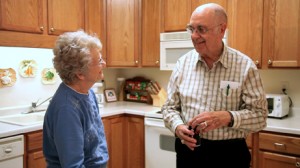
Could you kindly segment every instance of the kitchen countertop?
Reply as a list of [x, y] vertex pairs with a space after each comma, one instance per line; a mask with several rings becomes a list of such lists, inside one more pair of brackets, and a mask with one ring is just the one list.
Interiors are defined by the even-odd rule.
[[[102, 118], [119, 114], [131, 114], [144, 116], [148, 116], [148, 114], [154, 113], [161, 110], [160, 108], [147, 104], [121, 101], [119, 102], [105, 103], [100, 109], [100, 114]], [[300, 114], [297, 116], [295, 112], [293, 114], [287, 117], [282, 119], [278, 119], [268, 118], [267, 121], [267, 127], [263, 130], [268, 131], [283, 133], [288, 133], [293, 134], [300, 135]], [[9, 124], [4, 123], [0, 122], [0, 138], [16, 135], [39, 130], [43, 129], [43, 125], [39, 124], [28, 126], [21, 126]]]
[[[161, 110], [160, 109], [159, 107], [155, 107], [151, 105], [142, 103], [138, 103], [121, 101], [119, 102], [105, 103], [103, 106], [99, 105], [100, 107], [100, 114], [102, 118], [111, 116], [119, 114], [131, 114], [145, 116], [146, 113], [153, 113]], [[22, 126], [4, 123], [0, 122], [0, 138], [16, 135], [39, 130], [43, 129], [43, 125], [41, 124], [32, 125], [28, 126]]]

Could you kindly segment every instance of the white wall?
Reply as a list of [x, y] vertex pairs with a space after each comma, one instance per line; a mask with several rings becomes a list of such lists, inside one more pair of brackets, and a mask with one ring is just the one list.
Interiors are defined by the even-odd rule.
[[[0, 69], [13, 68], [16, 72], [16, 82], [13, 86], [0, 88], [0, 109], [3, 109], [15, 107], [26, 107], [31, 105], [31, 102], [34, 102], [40, 99], [40, 102], [44, 100], [53, 95], [61, 82], [61, 80], [58, 75], [56, 83], [52, 85], [46, 85], [42, 84], [41, 79], [41, 73], [44, 68], [52, 68], [53, 66], [52, 62], [53, 54], [52, 49], [23, 48], [21, 47], [4, 47], [0, 46]], [[38, 63], [37, 75], [33, 78], [25, 78], [20, 76], [18, 71], [20, 63], [24, 60], [34, 60]], [[116, 77], [118, 70], [110, 68], [104, 70], [105, 79], [107, 88], [116, 88]]]
[[[53, 67], [52, 62], [53, 55], [51, 49], [38, 49], [28, 48], [6, 47], [0, 47], [0, 69], [12, 68], [18, 71], [20, 62], [25, 59], [34, 59], [38, 64], [38, 75], [34, 78], [22, 78], [17, 71], [17, 80], [14, 86], [8, 87], [0, 88], [0, 108], [15, 106], [29, 106], [34, 101], [40, 98], [42, 100], [52, 96], [57, 88], [61, 80], [58, 78], [57, 82], [53, 85], [45, 85], [41, 83], [41, 72], [43, 68]], [[281, 93], [281, 87], [283, 82], [287, 85], [287, 92], [293, 101], [295, 107], [300, 108], [300, 87], [298, 87], [300, 82], [300, 69], [295, 70], [260, 70], [264, 85], [267, 93]], [[149, 79], [157, 81], [160, 85], [166, 89], [172, 71], [160, 71], [159, 68], [128, 68], [124, 69], [108, 68], [104, 70], [105, 79], [107, 88], [117, 88], [117, 78], [120, 77], [131, 78], [137, 76], [142, 76]]]
[[[16, 72], [16, 78], [17, 78], [16, 82], [13, 86], [0, 88], [0, 108], [4, 108], [14, 106], [30, 106], [32, 102], [39, 100], [41, 101], [53, 95], [58, 86], [61, 81], [59, 76], [56, 83], [52, 85], [46, 85], [42, 84], [41, 79], [41, 71], [45, 68], [52, 68], [53, 66], [52, 62], [53, 54], [51, 49], [22, 48], [16, 47], [0, 47], [0, 69], [13, 68]], [[25, 78], [20, 76], [18, 71], [20, 63], [24, 60], [36, 60], [38, 67], [37, 71], [37, 75], [33, 78]]]

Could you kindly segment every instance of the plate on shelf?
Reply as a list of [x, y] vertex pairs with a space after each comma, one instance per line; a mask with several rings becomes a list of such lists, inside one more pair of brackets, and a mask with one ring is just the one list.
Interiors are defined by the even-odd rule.
[[14, 69], [10, 68], [6, 69], [0, 69], [0, 88], [5, 87], [13, 86], [15, 84], [16, 80], [16, 71]]
[[57, 74], [55, 69], [53, 68], [44, 68], [41, 73], [41, 75], [42, 79], [41, 79], [43, 84], [54, 84], [56, 82]]
[[35, 60], [24, 60], [22, 61], [21, 62], [19, 68], [19, 72], [21, 76], [26, 78], [31, 77], [35, 77], [37, 72], [37, 64]]

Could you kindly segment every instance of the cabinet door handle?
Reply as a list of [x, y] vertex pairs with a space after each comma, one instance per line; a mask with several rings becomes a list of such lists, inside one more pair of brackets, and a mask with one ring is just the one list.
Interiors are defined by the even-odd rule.
[[135, 61], [135, 64], [138, 64], [138, 61]]
[[44, 27], [42, 25], [40, 28], [40, 31], [44, 32], [42, 31], [44, 31]]
[[255, 62], [255, 65], [259, 65], [259, 61], [257, 59]]
[[157, 64], [160, 62], [158, 61], [154, 62]]
[[268, 63], [269, 66], [270, 64], [271, 66], [272, 62], [269, 58]]
[[8, 154], [12, 152], [12, 148], [8, 147], [10, 148], [7, 148], [3, 151], [7, 154]]
[[281, 149], [285, 150], [286, 149], [285, 144], [279, 143], [274, 143], [275, 148], [280, 149]]
[[50, 31], [53, 32], [56, 30], [52, 27], [51, 29], [50, 27]]

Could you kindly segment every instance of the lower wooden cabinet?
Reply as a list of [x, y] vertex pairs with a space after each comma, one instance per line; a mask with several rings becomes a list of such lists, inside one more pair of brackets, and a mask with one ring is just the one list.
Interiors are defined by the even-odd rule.
[[144, 117], [142, 116], [127, 115], [126, 118], [126, 124], [127, 132], [126, 130], [127, 138], [127, 146], [126, 144], [127, 149], [126, 149], [125, 153], [127, 157], [127, 168], [144, 168], [145, 166], [145, 151], [144, 126]]
[[293, 168], [300, 167], [300, 157], [298, 157], [287, 155], [279, 154], [268, 152], [260, 151], [259, 154], [260, 163], [259, 164], [259, 168]]
[[253, 158], [252, 150], [253, 152], [252, 147], [253, 149], [253, 137], [251, 133], [246, 139], [246, 142], [249, 149], [249, 151], [251, 155], [251, 161], [250, 165], [252, 166]]
[[[144, 146], [144, 117], [142, 116], [122, 114], [108, 117], [102, 119], [104, 126], [108, 145], [109, 155], [110, 158], [108, 164], [108, 168], [145, 168], [145, 157], [144, 155], [145, 151]], [[43, 141], [43, 133], [41, 129], [40, 131], [32, 132], [25, 134], [25, 145], [24, 164], [24, 168], [46, 168], [46, 162], [43, 153], [42, 143]]]
[[125, 151], [126, 139], [123, 135], [126, 130], [125, 127], [125, 117], [122, 115], [118, 115], [113, 117], [103, 118], [102, 120], [104, 125], [107, 141], [109, 153], [109, 160], [107, 168], [113, 168], [117, 167], [120, 168], [125, 167], [126, 163], [124, 152]]
[[110, 157], [107, 168], [144, 168], [145, 166], [144, 159], [145, 161], [144, 152], [144, 117], [142, 116], [122, 114], [123, 115], [119, 115], [102, 118], [103, 123], [105, 128], [105, 132], [107, 140], [109, 153], [109, 157]]
[[25, 134], [25, 141], [24, 168], [46, 168], [46, 162], [43, 153], [42, 145], [43, 139], [43, 135], [42, 131], [35, 131], [37, 132], [32, 132]]
[[[108, 168], [145, 168], [145, 153], [144, 120], [144, 116], [122, 114], [103, 118], [102, 119], [108, 144], [109, 156], [110, 158], [108, 164]], [[262, 131], [258, 133], [254, 133], [247, 137], [247, 143], [252, 157], [251, 164], [251, 168], [289, 168], [300, 167], [300, 135], [276, 133], [276, 132]], [[25, 134], [25, 145], [24, 164], [24, 168], [46, 168], [46, 163], [43, 155], [42, 144], [43, 138], [41, 130], [39, 131], [32, 132]]]
[[300, 167], [300, 135], [284, 134], [269, 132], [260, 132], [259, 135], [259, 168], [291, 168]]

